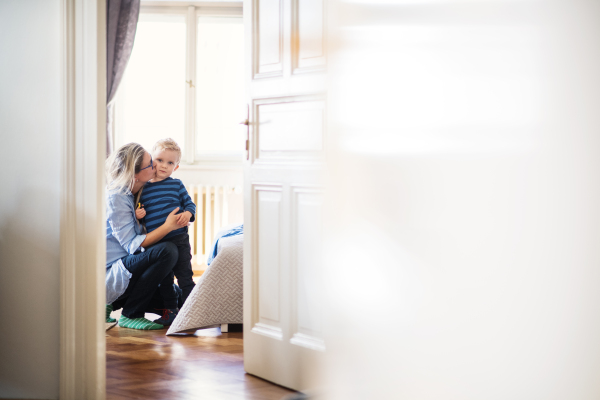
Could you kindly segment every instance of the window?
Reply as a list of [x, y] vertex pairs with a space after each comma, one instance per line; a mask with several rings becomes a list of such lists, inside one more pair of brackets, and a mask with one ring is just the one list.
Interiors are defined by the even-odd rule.
[[245, 118], [245, 106], [243, 72], [244, 57], [243, 38], [243, 24], [241, 18], [207, 18], [199, 17], [197, 26], [196, 119], [197, 132], [196, 137], [196, 154], [200, 155], [208, 153], [235, 153], [243, 142], [244, 127], [240, 132], [239, 122]]
[[139, 143], [149, 150], [159, 138], [171, 137], [179, 143], [183, 152], [182, 164], [192, 164], [201, 161], [241, 161], [244, 153], [245, 127], [238, 124], [246, 117], [246, 111], [243, 72], [244, 62], [243, 26], [241, 8], [212, 8], [142, 7], [138, 24], [133, 51], [117, 94], [116, 141], [118, 145], [134, 141]]

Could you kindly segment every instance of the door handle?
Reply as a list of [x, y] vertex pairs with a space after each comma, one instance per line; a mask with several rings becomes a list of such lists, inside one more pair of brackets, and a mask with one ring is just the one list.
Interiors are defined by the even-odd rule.
[[249, 141], [249, 129], [250, 125], [249, 116], [249, 105], [247, 105], [247, 118], [238, 124], [245, 125], [247, 128], [247, 138], [245, 144], [246, 156], [246, 160], [249, 160], [249, 152], [250, 148]]

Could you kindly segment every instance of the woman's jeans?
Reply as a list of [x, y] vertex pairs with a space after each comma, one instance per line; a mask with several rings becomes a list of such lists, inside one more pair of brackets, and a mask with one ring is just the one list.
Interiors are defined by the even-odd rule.
[[[129, 318], [137, 318], [144, 317], [145, 312], [152, 308], [167, 308], [172, 309], [178, 307], [179, 293], [173, 286], [174, 278], [173, 268], [178, 259], [178, 253], [177, 246], [169, 242], [164, 242], [149, 247], [145, 251], [124, 257], [122, 261], [125, 267], [132, 275], [128, 286], [124, 294], [113, 303], [113, 309], [123, 308], [122, 315]], [[157, 292], [162, 302], [163, 307], [155, 307], [161, 302], [157, 300]]]

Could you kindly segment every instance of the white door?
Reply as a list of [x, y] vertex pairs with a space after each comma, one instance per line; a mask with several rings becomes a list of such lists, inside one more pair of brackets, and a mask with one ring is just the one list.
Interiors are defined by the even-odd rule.
[[322, 189], [319, 183], [324, 141], [325, 81], [324, 0], [244, 0], [244, 19], [246, 39], [246, 77], [249, 108], [248, 153], [245, 169], [244, 319], [244, 359], [247, 372], [283, 386], [299, 390], [308, 388], [309, 376], [302, 371], [316, 371], [312, 367], [325, 349], [322, 330], [321, 303], [321, 227]]

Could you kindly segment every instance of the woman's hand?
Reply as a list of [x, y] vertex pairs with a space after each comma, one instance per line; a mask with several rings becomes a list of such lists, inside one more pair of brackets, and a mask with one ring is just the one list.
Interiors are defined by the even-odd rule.
[[179, 207], [176, 207], [168, 216], [165, 221], [164, 226], [168, 228], [169, 232], [176, 229], [180, 228], [179, 224], [178, 223], [178, 215], [175, 214], [179, 211]]

